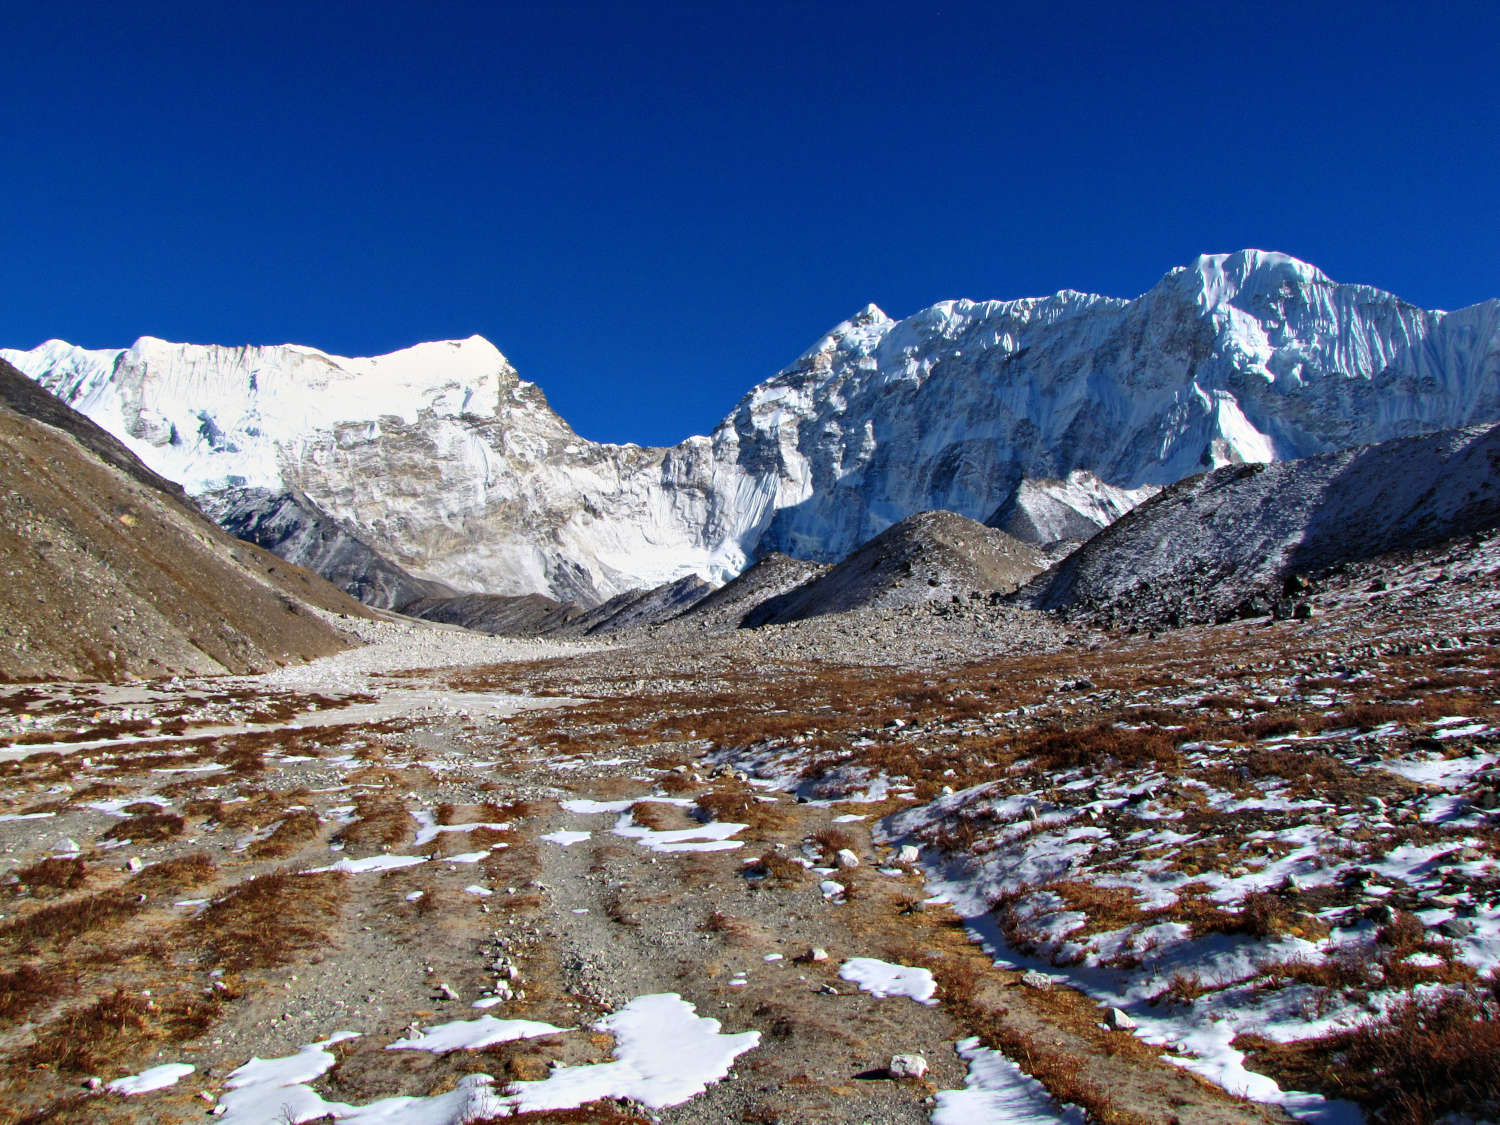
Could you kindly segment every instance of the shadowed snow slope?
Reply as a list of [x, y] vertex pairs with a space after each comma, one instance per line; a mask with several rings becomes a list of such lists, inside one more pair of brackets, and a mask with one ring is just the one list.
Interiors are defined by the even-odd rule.
[[1248, 251], [1198, 258], [1134, 301], [1072, 292], [1012, 301], [946, 301], [898, 322], [872, 306], [837, 327], [785, 370], [749, 392], [713, 433], [662, 450], [581, 440], [491, 344], [479, 338], [426, 344], [370, 360], [336, 357], [305, 347], [200, 347], [144, 338], [125, 351], [86, 351], [55, 340], [30, 351], [0, 354], [121, 438], [153, 468], [198, 494], [228, 489], [297, 490], [380, 554], [419, 577], [498, 594], [542, 593], [587, 605], [693, 574], [721, 581], [770, 551], [829, 562], [914, 512], [943, 508], [1038, 539], [1074, 538], [1116, 516], [1151, 490], [1220, 464], [1296, 458], [1500, 417], [1500, 300], [1449, 313], [1424, 311], [1369, 286], [1336, 284], [1314, 267], [1281, 254]]
[[0, 570], [8, 576], [0, 588], [0, 679], [114, 679], [165, 674], [263, 671], [290, 660], [330, 654], [348, 646], [339, 634], [306, 608], [305, 603], [361, 615], [368, 611], [320, 578], [226, 534], [202, 515], [176, 486], [152, 473], [115, 439], [0, 360]]
[[1453, 430], [1284, 463], [1227, 467], [1180, 482], [1128, 514], [1023, 590], [1019, 597], [1039, 608], [1084, 612], [1098, 618], [1152, 624], [1224, 619], [1258, 594], [1266, 612], [1287, 577], [1394, 551], [1431, 545], [1500, 525], [1500, 425]]

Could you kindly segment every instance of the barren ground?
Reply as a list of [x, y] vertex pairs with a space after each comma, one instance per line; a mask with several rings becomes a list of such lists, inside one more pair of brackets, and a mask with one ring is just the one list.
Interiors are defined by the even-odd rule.
[[[610, 1057], [616, 1042], [590, 1025], [644, 995], [676, 993], [729, 1034], [760, 1033], [721, 1079], [674, 1107], [598, 1101], [562, 1121], [649, 1118], [670, 1122], [925, 1122], [938, 1094], [966, 1086], [956, 1042], [975, 1035], [1101, 1123], [1288, 1121], [1281, 1108], [1240, 1099], [1167, 1059], [1153, 1020], [1283, 999], [1307, 1021], [1306, 1047], [1243, 1026], [1235, 1043], [1251, 1069], [1293, 1088], [1377, 1103], [1380, 1092], [1329, 1062], [1356, 1046], [1330, 1037], [1391, 1010], [1395, 989], [1486, 989], [1486, 927], [1500, 908], [1492, 791], [1499, 634], [1493, 543], [1331, 575], [1312, 591], [1312, 621], [1255, 621], [1153, 635], [1075, 631], [1044, 618], [961, 603], [935, 611], [882, 611], [717, 637], [664, 630], [611, 645], [531, 646], [414, 627], [367, 626], [382, 643], [270, 676], [110, 686], [42, 684], [0, 687], [0, 1121], [167, 1122], [205, 1119], [247, 1059], [284, 1057], [342, 1030], [359, 1034], [330, 1047], [338, 1062], [305, 1085], [346, 1105], [442, 1094], [476, 1071], [495, 1076], [494, 1091]], [[389, 1049], [398, 1040], [481, 1015], [548, 1022], [564, 1031], [475, 1049]], [[937, 1003], [872, 995], [840, 974], [852, 957], [930, 970]], [[1308, 823], [1337, 823], [1343, 849], [1266, 891], [1233, 886], [1288, 859]], [[1158, 976], [1160, 994], [1135, 1006], [1143, 1034], [1111, 1028], [1095, 984]], [[173, 1086], [128, 1097], [95, 1087], [170, 1062], [194, 1067]], [[1365, 941], [1381, 975], [1323, 972], [1340, 933]], [[1230, 946], [1250, 975], [1192, 974], [1188, 955], [1223, 957]], [[1380, 865], [1424, 846], [1422, 875], [1403, 882]], [[924, 1078], [891, 1078], [886, 1064], [912, 1052], [931, 1065]], [[1052, 988], [1022, 985], [1022, 966], [1048, 969]], [[974, 922], [963, 887], [992, 889]], [[1435, 935], [1442, 911], [1473, 938]], [[1124, 846], [1167, 820], [1177, 834]], [[1004, 969], [971, 935], [995, 935]], [[920, 847], [920, 862], [898, 862], [902, 842]]]

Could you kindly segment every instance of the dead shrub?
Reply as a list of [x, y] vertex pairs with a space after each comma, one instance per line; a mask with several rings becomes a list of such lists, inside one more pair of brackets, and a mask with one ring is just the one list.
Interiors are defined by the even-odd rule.
[[699, 927], [700, 932], [720, 934], [731, 940], [743, 941], [749, 938], [749, 926], [745, 920], [718, 910], [710, 912]]
[[1416, 951], [1429, 939], [1428, 927], [1414, 914], [1407, 911], [1397, 911], [1391, 921], [1380, 927], [1375, 938], [1381, 944], [1391, 946], [1395, 955], [1403, 956]]
[[1169, 981], [1166, 987], [1150, 1000], [1153, 1005], [1163, 1001], [1173, 1002], [1185, 1005], [1189, 1005], [1204, 995], [1209, 990], [1196, 975], [1185, 972], [1177, 972]]
[[811, 839], [830, 861], [842, 850], [846, 849], [857, 852], [857, 841], [853, 834], [843, 828], [827, 826], [814, 833]]
[[780, 852], [771, 851], [743, 867], [743, 874], [751, 880], [752, 887], [761, 883], [776, 887], [790, 887], [799, 885], [808, 881], [811, 875], [806, 867]]

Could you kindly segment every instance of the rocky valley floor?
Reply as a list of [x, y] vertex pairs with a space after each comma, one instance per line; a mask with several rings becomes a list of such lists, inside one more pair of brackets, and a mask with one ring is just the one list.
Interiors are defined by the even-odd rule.
[[1343, 569], [1296, 592], [1312, 615], [1164, 632], [1100, 632], [973, 598], [728, 633], [665, 627], [608, 643], [530, 644], [396, 622], [365, 625], [371, 646], [259, 678], [0, 686], [0, 1119], [9, 1122], [466, 1122], [479, 1120], [725, 1122], [1206, 1122], [1483, 1120], [1500, 1112], [1495, 966], [1500, 963], [1500, 542], [1477, 539], [1441, 551]]

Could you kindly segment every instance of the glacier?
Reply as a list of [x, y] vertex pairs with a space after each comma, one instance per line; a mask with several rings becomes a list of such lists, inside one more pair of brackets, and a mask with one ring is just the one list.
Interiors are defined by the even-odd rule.
[[1225, 464], [1284, 460], [1500, 418], [1500, 299], [1449, 312], [1424, 310], [1372, 286], [1336, 283], [1314, 266], [1284, 254], [1251, 250], [1200, 256], [1133, 300], [1075, 292], [1005, 301], [946, 300], [898, 321], [871, 304], [833, 329], [785, 369], [748, 392], [714, 431], [665, 448], [590, 442], [578, 436], [492, 344], [482, 338], [428, 343], [376, 358], [338, 357], [305, 346], [233, 347], [175, 344], [148, 337], [123, 350], [85, 350], [57, 340], [0, 355], [122, 440], [152, 468], [219, 509], [247, 490], [299, 494], [413, 576], [462, 589], [504, 594], [542, 593], [587, 604], [694, 574], [720, 582], [770, 552], [830, 562], [914, 512], [939, 508], [998, 525], [1048, 548], [1085, 538], [1167, 484]]

